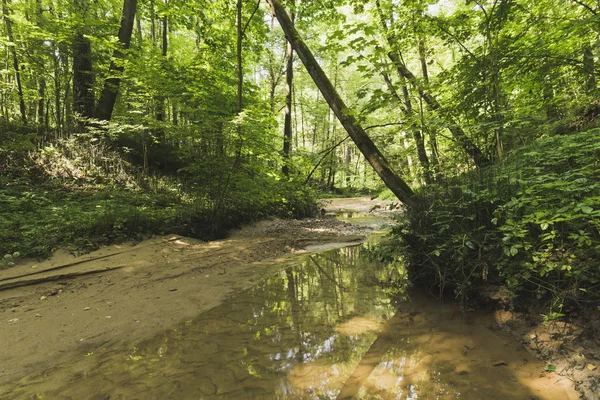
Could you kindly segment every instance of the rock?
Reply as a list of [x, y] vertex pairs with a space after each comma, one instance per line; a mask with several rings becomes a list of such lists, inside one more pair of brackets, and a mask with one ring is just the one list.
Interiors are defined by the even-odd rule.
[[505, 361], [503, 360], [498, 360], [493, 362], [492, 361], [492, 366], [506, 366], [509, 364]]
[[590, 371], [594, 371], [598, 368], [596, 366], [592, 364], [588, 364], [587, 367], [588, 370]]

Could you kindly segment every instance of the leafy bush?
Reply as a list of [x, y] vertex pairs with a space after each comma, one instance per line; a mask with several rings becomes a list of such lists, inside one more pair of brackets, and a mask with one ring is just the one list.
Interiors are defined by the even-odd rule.
[[412, 279], [440, 290], [452, 288], [457, 296], [467, 299], [482, 287], [491, 283], [506, 284], [513, 295], [540, 299], [555, 310], [560, 310], [566, 302], [597, 302], [600, 298], [600, 168], [600, 130], [595, 129], [583, 133], [539, 139], [536, 143], [512, 154], [499, 164], [481, 171], [474, 171], [452, 180], [423, 188], [418, 194], [417, 206], [403, 215], [394, 231], [397, 242], [407, 249], [410, 262], [409, 271]]

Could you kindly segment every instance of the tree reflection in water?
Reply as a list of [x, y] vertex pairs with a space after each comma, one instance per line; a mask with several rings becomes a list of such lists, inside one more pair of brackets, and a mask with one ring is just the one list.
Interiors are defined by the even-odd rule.
[[[34, 393], [50, 398], [88, 398], [91, 392], [100, 398], [189, 399], [229, 398], [234, 399], [319, 398], [481, 398], [526, 398], [532, 394], [510, 370], [492, 367], [485, 359], [495, 357], [492, 334], [452, 318], [455, 306], [443, 306], [432, 300], [413, 295], [409, 302], [403, 292], [402, 267], [397, 264], [382, 265], [364, 258], [364, 246], [353, 246], [302, 257], [296, 265], [277, 273], [251, 290], [236, 295], [223, 305], [147, 340], [110, 349], [96, 357], [92, 367], [76, 360], [60, 369], [24, 379], [12, 392], [16, 397]], [[513, 357], [500, 345], [498, 355], [509, 362], [522, 359], [523, 355], [515, 351]], [[472, 356], [464, 350], [480, 348], [485, 351]]]

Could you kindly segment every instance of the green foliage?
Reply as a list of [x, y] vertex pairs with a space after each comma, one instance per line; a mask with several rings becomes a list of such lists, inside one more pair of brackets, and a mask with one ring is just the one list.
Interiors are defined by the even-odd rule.
[[[161, 146], [173, 164], [185, 165], [177, 175], [167, 169], [161, 174], [146, 175], [140, 168], [124, 159], [131, 152], [114, 150], [113, 141], [101, 137], [123, 138], [144, 134], [144, 128], [114, 123], [92, 129], [88, 132], [36, 146], [32, 142], [38, 136], [24, 131], [20, 137], [7, 130], [2, 133], [4, 139], [15, 137], [15, 145], [8, 139], [0, 152], [6, 156], [3, 168], [11, 167], [12, 174], [3, 173], [0, 179], [0, 255], [18, 253], [25, 257], [44, 257], [59, 247], [66, 247], [75, 252], [86, 252], [104, 244], [142, 238], [155, 234], [181, 234], [208, 240], [223, 237], [233, 228], [272, 215], [288, 218], [312, 216], [317, 212], [313, 193], [295, 183], [281, 180], [278, 174], [272, 172], [275, 162], [266, 155], [272, 152], [272, 133], [268, 127], [272, 122], [269, 116], [258, 112], [248, 112], [235, 119], [224, 131], [223, 151], [211, 153], [211, 157], [198, 157], [205, 149], [202, 145], [183, 148]], [[3, 262], [2, 266], [10, 266], [11, 260]], [[239, 151], [225, 151], [237, 147]]]
[[448, 181], [422, 188], [417, 208], [407, 211], [394, 231], [396, 239], [406, 246], [411, 264], [409, 268], [412, 279], [439, 288], [451, 287], [457, 296], [467, 298], [482, 287], [490, 283], [506, 284], [514, 295], [540, 299], [551, 308], [551, 318], [562, 315], [561, 310], [569, 302], [598, 301], [600, 280], [600, 177], [600, 130], [596, 129], [577, 134], [544, 138], [512, 154], [500, 164], [482, 171], [476, 171]]
[[22, 257], [45, 257], [59, 247], [66, 247], [77, 253], [93, 250], [101, 245], [135, 239], [141, 239], [153, 234], [183, 234], [207, 240], [225, 236], [230, 229], [269, 215], [278, 215], [282, 217], [301, 217], [315, 214], [316, 208], [312, 195], [289, 184], [275, 184], [263, 189], [249, 188], [232, 193], [232, 199], [218, 209], [192, 195], [180, 193], [174, 188], [165, 187], [157, 190], [145, 190], [112, 186], [67, 187], [54, 184], [33, 185], [28, 182], [15, 183], [3, 181], [0, 190], [0, 254], [12, 254], [17, 251]]

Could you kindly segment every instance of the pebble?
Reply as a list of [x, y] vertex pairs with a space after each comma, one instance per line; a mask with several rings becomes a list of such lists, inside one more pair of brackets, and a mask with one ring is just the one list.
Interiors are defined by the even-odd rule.
[[587, 367], [588, 370], [593, 372], [594, 371], [598, 368], [596, 366], [592, 364], [588, 364]]

